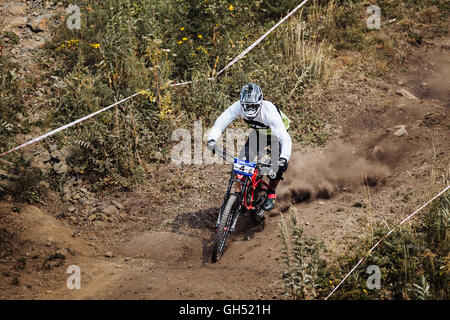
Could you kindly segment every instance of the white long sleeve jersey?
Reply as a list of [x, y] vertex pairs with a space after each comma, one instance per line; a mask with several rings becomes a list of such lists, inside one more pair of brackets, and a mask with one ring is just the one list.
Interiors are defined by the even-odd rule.
[[[280, 158], [285, 158], [288, 162], [291, 155], [292, 145], [292, 140], [284, 125], [282, 118], [276, 106], [269, 101], [264, 100], [261, 110], [255, 118], [250, 120], [261, 124], [270, 129], [271, 131], [277, 138], [281, 145], [281, 151]], [[250, 121], [244, 114], [239, 101], [237, 101], [222, 113], [216, 121], [208, 136], [208, 140], [217, 140], [228, 125], [239, 116], [245, 120]]]

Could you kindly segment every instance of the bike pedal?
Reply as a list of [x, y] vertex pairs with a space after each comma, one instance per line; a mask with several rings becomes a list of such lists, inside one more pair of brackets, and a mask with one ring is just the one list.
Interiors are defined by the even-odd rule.
[[261, 209], [261, 211], [260, 209], [257, 213], [256, 211], [256, 215], [260, 218], [264, 218], [265, 217], [265, 213], [266, 211]]

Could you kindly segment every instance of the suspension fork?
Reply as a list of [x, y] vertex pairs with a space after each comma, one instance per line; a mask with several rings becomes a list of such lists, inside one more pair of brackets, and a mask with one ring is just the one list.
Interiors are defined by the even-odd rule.
[[216, 222], [216, 228], [218, 228], [220, 224], [221, 219], [223, 212], [223, 211], [228, 200], [230, 195], [231, 189], [233, 182], [234, 177], [234, 173], [232, 171], [231, 176], [228, 185], [221, 208], [219, 212], [218, 218]]
[[245, 177], [245, 179], [243, 183], [242, 182], [242, 180], [240, 180], [242, 184], [241, 189], [240, 193], [235, 193], [238, 197], [238, 202], [233, 215], [233, 220], [232, 225], [230, 229], [230, 232], [233, 232], [235, 228], [237, 221], [241, 211], [241, 208], [243, 204], [244, 195], [247, 190], [250, 178], [249, 177]]
[[242, 200], [246, 191], [249, 182], [249, 177], [245, 177], [244, 181], [235, 178], [236, 173], [232, 172], [231, 178], [230, 178], [226, 194], [225, 194], [223, 203], [220, 210], [218, 218], [216, 222], [216, 228], [218, 228], [222, 217], [223, 211], [230, 196], [232, 187], [234, 182], [242, 183], [241, 190], [239, 193], [235, 192], [234, 193], [237, 197], [237, 204], [234, 211], [233, 216], [233, 220], [232, 225], [230, 229], [230, 232], [234, 231], [237, 220], [239, 216], [242, 204]]
[[[231, 172], [231, 176], [228, 185], [221, 208], [219, 212], [218, 218], [216, 222], [216, 228], [218, 228], [222, 217], [223, 211], [230, 196], [232, 187], [234, 182], [242, 183], [242, 181], [238, 179], [235, 178], [237, 173]], [[241, 188], [241, 193], [233, 193], [237, 195], [238, 199], [238, 207], [240, 208], [243, 193]], [[243, 184], [246, 185], [246, 183]]]

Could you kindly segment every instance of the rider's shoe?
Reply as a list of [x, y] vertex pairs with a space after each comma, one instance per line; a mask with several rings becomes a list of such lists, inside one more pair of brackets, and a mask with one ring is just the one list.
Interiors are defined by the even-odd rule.
[[269, 211], [273, 209], [274, 207], [274, 203], [276, 198], [276, 194], [275, 193], [272, 193], [268, 194], [267, 198], [262, 207], [265, 211]]

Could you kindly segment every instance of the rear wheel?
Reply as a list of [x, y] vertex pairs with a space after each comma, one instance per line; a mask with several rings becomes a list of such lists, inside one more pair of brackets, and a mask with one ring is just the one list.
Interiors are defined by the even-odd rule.
[[214, 263], [218, 261], [222, 255], [224, 250], [227, 238], [230, 232], [230, 228], [232, 223], [233, 214], [237, 204], [237, 196], [232, 193], [229, 198], [222, 214], [222, 217], [214, 239], [211, 262]]

